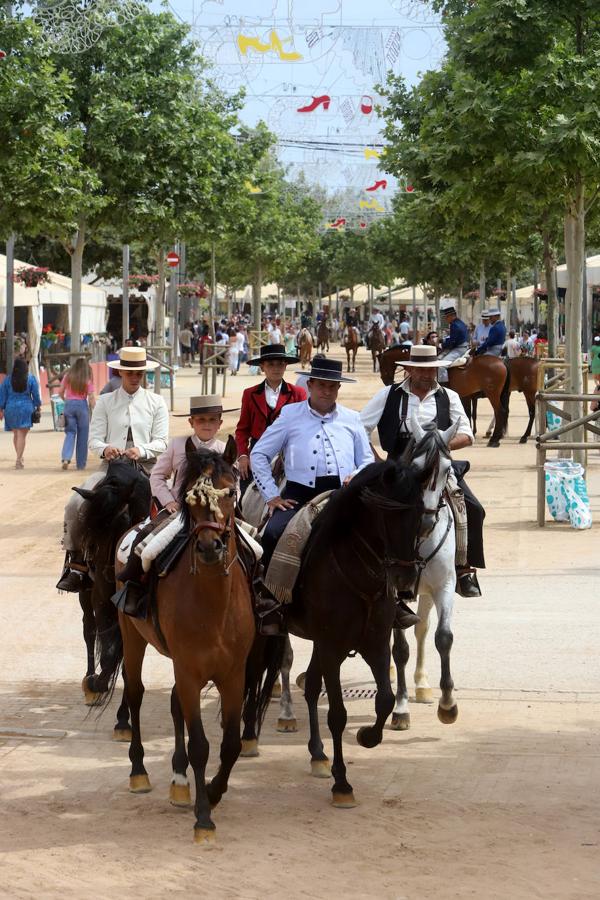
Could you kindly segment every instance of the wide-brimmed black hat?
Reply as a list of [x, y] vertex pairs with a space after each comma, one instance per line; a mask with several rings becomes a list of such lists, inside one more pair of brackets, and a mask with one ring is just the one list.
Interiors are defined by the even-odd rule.
[[261, 347], [260, 356], [251, 359], [247, 361], [248, 365], [258, 366], [262, 362], [278, 360], [282, 360], [288, 363], [295, 363], [299, 362], [299, 357], [286, 354], [284, 345], [280, 344], [269, 344]]
[[[323, 357], [314, 360], [311, 364], [311, 369], [308, 378], [331, 381], [356, 383], [356, 379], [349, 378], [342, 375], [343, 365], [341, 361]], [[301, 371], [295, 373], [306, 375], [306, 372]]]

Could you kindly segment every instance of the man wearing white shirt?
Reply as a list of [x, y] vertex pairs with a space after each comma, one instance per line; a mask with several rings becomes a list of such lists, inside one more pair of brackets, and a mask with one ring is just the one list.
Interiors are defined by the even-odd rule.
[[[145, 348], [123, 347], [119, 352], [119, 360], [109, 362], [108, 367], [119, 370], [122, 385], [112, 392], [99, 396], [94, 409], [89, 434], [89, 450], [107, 462], [122, 457], [138, 462], [148, 470], [168, 445], [168, 411], [162, 396], [140, 387], [145, 373], [159, 364], [147, 361]], [[87, 566], [83, 558], [80, 514], [83, 498], [75, 492], [65, 506], [64, 529], [64, 546], [67, 553], [65, 568], [57, 585], [58, 590], [78, 592], [87, 586]], [[105, 476], [106, 465], [99, 471], [86, 480], [83, 487], [90, 490]]]
[[481, 345], [488, 337], [491, 325], [490, 324], [490, 318], [488, 310], [483, 310], [481, 314], [481, 322], [475, 328], [472, 339], [472, 343], [475, 348]]
[[279, 327], [276, 323], [272, 328], [269, 334], [269, 340], [271, 344], [282, 344], [282, 334]]
[[[402, 383], [385, 387], [370, 400], [361, 412], [362, 423], [369, 434], [377, 427], [382, 448], [392, 460], [399, 458], [411, 442], [412, 417], [416, 416], [421, 427], [434, 421], [439, 429], [446, 430], [452, 423], [459, 422], [457, 432], [449, 444], [449, 450], [456, 450], [472, 445], [474, 437], [461, 401], [457, 393], [437, 383], [437, 369], [444, 365], [444, 360], [438, 360], [436, 347], [425, 345], [412, 346], [410, 359], [402, 364], [408, 376]], [[448, 481], [454, 491], [458, 487], [464, 492], [467, 511], [468, 547], [463, 548], [465, 555], [459, 558], [457, 568], [457, 590], [463, 596], [481, 596], [474, 569], [485, 567], [483, 552], [483, 522], [485, 511], [459, 475], [458, 480], [452, 471]]]

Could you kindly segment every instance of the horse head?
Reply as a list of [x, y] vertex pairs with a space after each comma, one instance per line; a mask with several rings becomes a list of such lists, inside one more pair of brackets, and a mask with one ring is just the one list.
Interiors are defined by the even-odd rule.
[[444, 431], [438, 430], [434, 422], [429, 423], [423, 428], [413, 413], [411, 420], [411, 428], [415, 443], [408, 449], [408, 462], [419, 475], [423, 488], [424, 513], [421, 523], [421, 536], [428, 534], [435, 526], [449, 472], [452, 464], [449, 449], [450, 442], [457, 432], [459, 425], [458, 420]]
[[233, 525], [234, 507], [236, 495], [236, 479], [230, 464], [219, 454], [211, 451], [199, 450], [186, 455], [184, 479], [179, 499], [187, 529], [195, 536], [195, 548], [204, 563], [210, 565], [220, 562], [226, 553], [228, 541]]
[[150, 512], [151, 492], [149, 479], [145, 472], [128, 459], [116, 459], [109, 462], [105, 477], [90, 490], [78, 487], [72, 487], [86, 502], [82, 515], [84, 520], [86, 532], [95, 540], [106, 537], [111, 538], [124, 531], [127, 526], [142, 521]]

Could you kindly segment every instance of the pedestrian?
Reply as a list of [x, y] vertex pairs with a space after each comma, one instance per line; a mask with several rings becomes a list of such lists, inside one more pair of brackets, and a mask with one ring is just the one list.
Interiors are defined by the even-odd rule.
[[70, 369], [62, 379], [59, 394], [64, 401], [65, 433], [61, 456], [63, 470], [67, 470], [72, 459], [74, 450], [76, 455], [76, 466], [79, 471], [85, 469], [87, 463], [90, 414], [95, 405], [95, 390], [90, 366], [84, 357], [80, 357], [75, 361]]
[[438, 333], [435, 331], [430, 331], [425, 336], [422, 341], [423, 345], [433, 346], [437, 347], [438, 343]]
[[593, 340], [589, 353], [589, 359], [591, 372], [597, 385], [600, 384], [600, 336], [596, 335]]
[[189, 323], [185, 323], [184, 327], [179, 334], [182, 362], [182, 367], [191, 367], [191, 360], [193, 335]]
[[521, 345], [515, 335], [515, 331], [511, 330], [508, 337], [503, 346], [503, 351], [505, 351], [507, 358], [511, 359], [521, 356]]
[[6, 377], [0, 386], [0, 421], [4, 418], [4, 430], [13, 432], [13, 442], [16, 454], [15, 469], [24, 469], [23, 455], [28, 434], [34, 419], [39, 422], [39, 415], [41, 411], [41, 399], [38, 381], [29, 371], [27, 362], [21, 358], [17, 358], [14, 363], [11, 375]]
[[237, 334], [235, 328], [230, 328], [228, 332], [228, 351], [227, 360], [230, 370], [231, 375], [236, 376], [239, 368], [239, 344]]

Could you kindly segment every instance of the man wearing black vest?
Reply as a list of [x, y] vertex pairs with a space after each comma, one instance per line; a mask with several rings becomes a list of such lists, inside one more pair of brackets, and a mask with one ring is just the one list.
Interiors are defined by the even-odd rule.
[[[474, 438], [458, 393], [437, 384], [437, 369], [445, 363], [438, 359], [436, 347], [424, 345], [412, 346], [409, 362], [399, 364], [405, 368], [407, 376], [402, 383], [385, 387], [374, 396], [360, 413], [363, 424], [369, 434], [377, 427], [381, 446], [393, 460], [400, 457], [411, 439], [411, 419], [414, 414], [422, 427], [435, 419], [438, 428], [444, 430], [458, 420], [459, 427], [449, 446], [450, 451], [472, 445]], [[457, 532], [457, 593], [467, 597], [481, 596], [475, 569], [485, 567], [483, 548], [483, 520], [486, 512], [462, 479], [468, 468], [468, 462], [454, 463], [449, 479], [450, 492], [460, 488], [464, 494], [467, 515], [468, 547], [463, 549], [467, 557], [461, 559], [459, 534]]]

